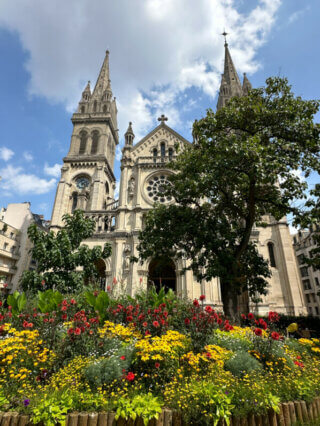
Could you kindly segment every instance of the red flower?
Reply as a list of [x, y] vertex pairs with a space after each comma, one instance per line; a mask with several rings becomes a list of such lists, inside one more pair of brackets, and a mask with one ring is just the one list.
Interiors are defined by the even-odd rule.
[[98, 291], [94, 291], [93, 294], [96, 298], [97, 297], [99, 293]]
[[77, 327], [76, 329], [75, 327], [74, 334], [79, 335], [81, 334], [81, 328]]
[[200, 300], [201, 301], [205, 300], [205, 295], [203, 294], [202, 296], [201, 294], [199, 298]]
[[212, 307], [211, 306], [207, 306], [206, 305], [205, 310], [207, 313], [211, 313], [212, 311]]
[[0, 301], [0, 308], [2, 305], [2, 301]]
[[62, 320], [66, 320], [67, 319], [67, 315], [65, 314], [62, 315]]
[[159, 322], [157, 321], [153, 321], [153, 326], [157, 328], [160, 326]]
[[155, 368], [157, 368], [157, 370], [160, 366], [160, 363], [156, 362], [155, 364]]
[[33, 327], [33, 323], [28, 323], [28, 328], [32, 328]]
[[132, 322], [133, 321], [133, 317], [130, 315], [131, 316], [127, 316], [127, 320], [128, 322]]
[[150, 335], [151, 334], [149, 330], [146, 330], [145, 335]]
[[75, 305], [77, 303], [75, 299], [71, 299], [70, 302], [71, 304]]
[[301, 356], [298, 355], [297, 358], [299, 361], [301, 358]]
[[220, 325], [222, 323], [222, 319], [220, 317], [217, 319], [217, 323]]
[[124, 361], [126, 358], [123, 354], [121, 357], [120, 355], [120, 359]]
[[279, 340], [280, 336], [279, 333], [278, 333], [274, 331], [274, 332], [271, 333], [271, 338], [274, 340]]
[[23, 327], [26, 328], [28, 327], [28, 323], [25, 319], [25, 321], [23, 321]]
[[111, 286], [109, 284], [107, 287], [107, 291], [110, 292], [111, 290]]
[[186, 325], [189, 325], [190, 323], [190, 319], [189, 318], [185, 318], [184, 322], [185, 322]]
[[212, 357], [211, 353], [207, 352], [206, 355], [207, 358], [211, 358]]
[[194, 306], [198, 307], [199, 305], [199, 303], [197, 299], [194, 299], [193, 304]]
[[251, 313], [248, 314], [248, 319], [251, 320], [255, 319], [254, 318], [254, 315]]
[[143, 325], [142, 323], [143, 327], [147, 327], [148, 325], [148, 323], [147, 322], [143, 322]]
[[268, 315], [268, 318], [270, 322], [278, 322], [279, 320], [279, 314], [276, 312], [270, 311]]
[[256, 328], [254, 331], [254, 333], [258, 336], [262, 336], [262, 330], [260, 328]]
[[68, 304], [67, 300], [63, 300], [62, 304], [63, 306], [67, 306]]
[[7, 288], [8, 287], [8, 283], [4, 283], [3, 286], [3, 288]]
[[241, 317], [244, 321], [246, 319], [246, 315], [245, 314], [241, 314]]
[[268, 329], [267, 328], [267, 323], [261, 318], [260, 317], [259, 323], [264, 330]]
[[113, 283], [114, 285], [117, 284], [117, 280], [115, 276], [113, 279]]
[[139, 283], [141, 284], [143, 280], [141, 276], [139, 279]]
[[67, 311], [67, 306], [62, 306], [61, 310], [63, 311]]
[[74, 329], [73, 328], [69, 328], [67, 332], [69, 335], [72, 335], [74, 331]]
[[127, 377], [126, 375], [126, 380], [129, 380], [127, 381], [132, 382], [134, 380], [135, 376], [136, 375], [132, 372], [128, 372]]

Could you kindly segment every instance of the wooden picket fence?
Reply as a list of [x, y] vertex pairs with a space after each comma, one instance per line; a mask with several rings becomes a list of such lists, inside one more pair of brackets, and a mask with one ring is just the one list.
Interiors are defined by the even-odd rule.
[[[313, 399], [313, 402], [307, 403], [304, 401], [297, 401], [280, 404], [280, 413], [275, 413], [271, 409], [267, 415], [250, 415], [245, 418], [236, 418], [234, 417], [230, 419], [230, 426], [289, 426], [297, 424], [306, 424], [314, 426], [320, 425], [320, 397]], [[135, 420], [115, 419], [115, 413], [82, 413], [70, 413], [67, 417], [66, 426], [144, 426], [143, 420], [139, 418]], [[181, 413], [164, 408], [158, 419], [149, 421], [148, 426], [190, 426], [182, 420]], [[14, 412], [8, 412], [6, 413], [0, 413], [0, 426], [22, 426], [31, 425], [28, 415], [20, 415]], [[218, 426], [226, 426], [226, 421], [220, 421]]]

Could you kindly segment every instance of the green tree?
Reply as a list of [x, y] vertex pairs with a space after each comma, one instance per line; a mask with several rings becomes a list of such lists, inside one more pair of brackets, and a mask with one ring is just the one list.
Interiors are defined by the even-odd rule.
[[177, 202], [170, 206], [158, 205], [147, 214], [145, 229], [140, 234], [139, 255], [141, 260], [156, 256], [168, 256], [176, 259], [185, 258], [191, 260], [186, 269], [192, 269], [199, 280], [220, 277], [224, 310], [229, 315], [237, 312], [238, 294], [247, 290], [251, 298], [267, 293], [267, 278], [270, 274], [268, 262], [259, 255], [252, 230], [254, 226], [266, 226], [267, 213], [277, 221], [290, 213], [295, 217], [300, 210], [293, 205], [293, 200], [306, 198], [308, 188], [307, 182], [296, 176], [300, 172], [306, 177], [313, 171], [320, 172], [319, 151], [319, 126], [312, 121], [319, 108], [319, 101], [313, 100], [307, 101], [294, 96], [285, 78], [268, 78], [265, 87], [251, 90], [247, 96], [232, 98], [225, 107], [215, 112], [208, 110], [206, 117], [194, 123], [193, 132], [195, 142], [178, 155], [177, 160], [170, 166], [174, 172], [170, 179], [172, 184], [166, 190]]
[[99, 259], [107, 259], [111, 254], [111, 245], [105, 244], [103, 249], [97, 245], [91, 249], [86, 245], [80, 243], [84, 240], [91, 237], [94, 231], [94, 222], [90, 219], [86, 218], [82, 210], [77, 210], [71, 215], [67, 214], [63, 216], [65, 226], [56, 233], [51, 231], [48, 233], [41, 230], [33, 223], [28, 229], [28, 236], [33, 244], [32, 253], [32, 257], [36, 262], [36, 271], [25, 271], [22, 276], [21, 283], [23, 290], [27, 290], [36, 291], [51, 288], [55, 288], [62, 292], [73, 291], [80, 288], [85, 283], [96, 280], [99, 276], [96, 264]]

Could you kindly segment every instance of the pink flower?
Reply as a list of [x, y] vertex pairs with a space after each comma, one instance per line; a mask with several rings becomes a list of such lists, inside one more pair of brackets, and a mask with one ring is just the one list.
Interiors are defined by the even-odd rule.
[[147, 327], [148, 325], [148, 323], [147, 322], [143, 322], [143, 325], [142, 323], [143, 327]]

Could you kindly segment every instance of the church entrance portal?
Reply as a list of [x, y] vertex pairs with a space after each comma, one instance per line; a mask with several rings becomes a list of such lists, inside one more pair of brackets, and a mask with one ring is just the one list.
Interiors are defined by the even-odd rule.
[[155, 285], [157, 291], [159, 291], [161, 287], [164, 287], [167, 292], [170, 288], [171, 289], [176, 292], [176, 277], [175, 266], [174, 262], [170, 259], [166, 258], [158, 258], [152, 260], [149, 265], [148, 277], [148, 281], [150, 285]]

